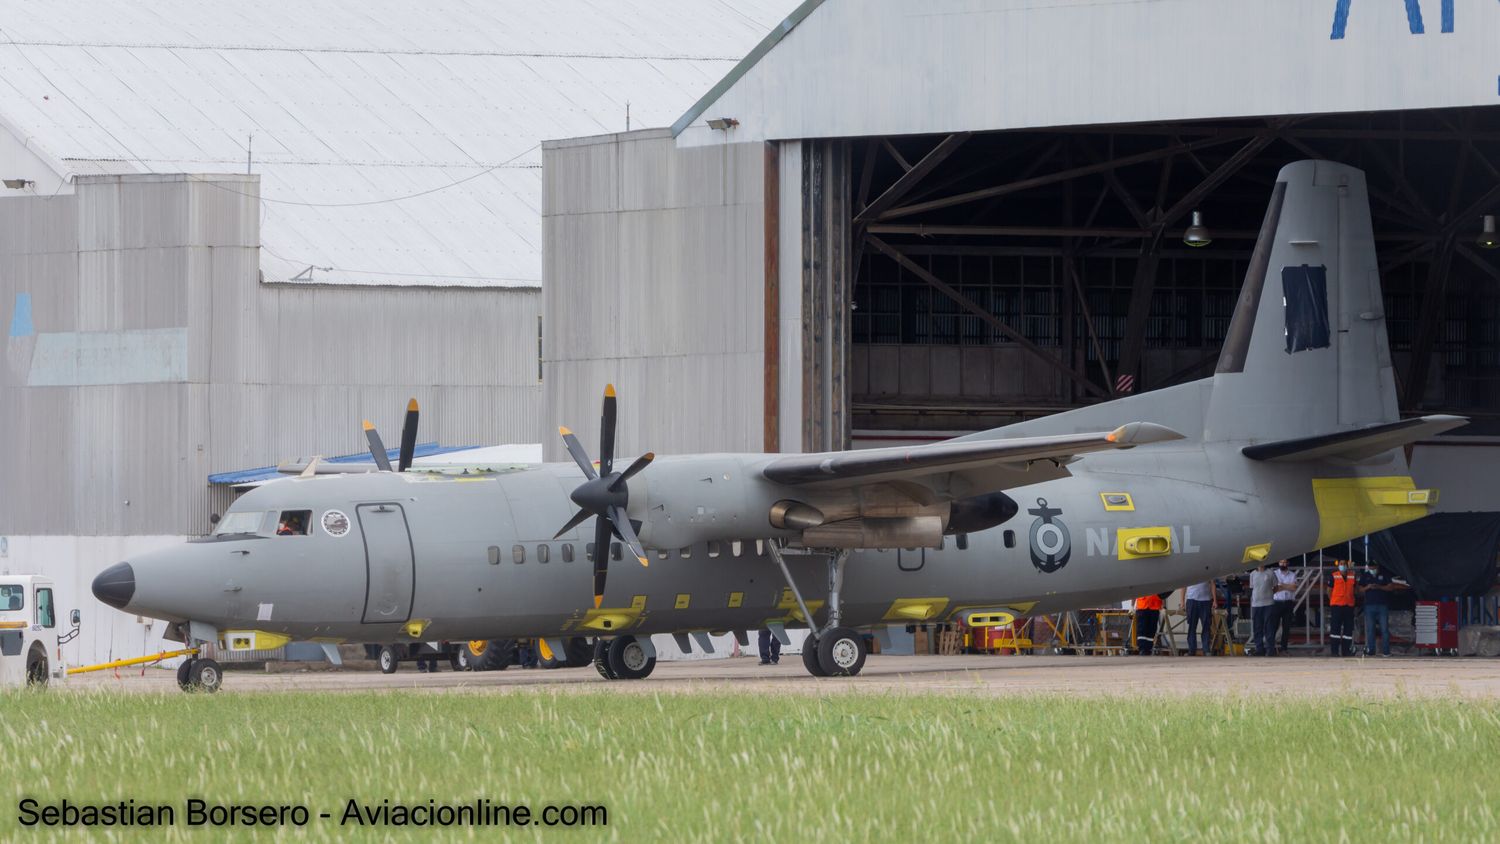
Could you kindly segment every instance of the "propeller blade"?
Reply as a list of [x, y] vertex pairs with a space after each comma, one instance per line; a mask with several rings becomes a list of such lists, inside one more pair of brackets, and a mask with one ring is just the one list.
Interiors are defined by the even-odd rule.
[[600, 462], [600, 474], [605, 477], [612, 472], [615, 443], [616, 422], [617, 416], [615, 387], [611, 384], [607, 384], [605, 391], [601, 421], [601, 435], [599, 456]]
[[559, 432], [563, 439], [569, 453], [588, 479], [593, 481], [598, 475], [581, 444], [571, 430], [565, 427], [560, 427]]
[[554, 540], [560, 538], [565, 534], [579, 526], [583, 522], [587, 520], [593, 514], [585, 510], [580, 510], [560, 529], [554, 537]]
[[595, 609], [599, 608], [602, 604], [612, 541], [612, 533], [609, 519], [600, 515], [596, 520], [593, 568], [594, 566], [594, 593]]
[[372, 423], [365, 419], [363, 426], [368, 442], [371, 455], [380, 471], [391, 471], [392, 467], [387, 452], [379, 435]]
[[412, 398], [409, 402], [403, 425], [398, 458], [398, 467], [397, 471], [404, 472], [408, 470], [412, 464], [417, 438], [419, 414], [419, 407], [416, 399]]
[[610, 510], [610, 519], [617, 531], [643, 567], [649, 566], [649, 560], [635, 532], [625, 509], [619, 506], [612, 506]]
[[654, 460], [654, 453], [648, 452], [638, 458], [609, 485], [610, 492], [619, 492], [631, 478], [642, 470]]

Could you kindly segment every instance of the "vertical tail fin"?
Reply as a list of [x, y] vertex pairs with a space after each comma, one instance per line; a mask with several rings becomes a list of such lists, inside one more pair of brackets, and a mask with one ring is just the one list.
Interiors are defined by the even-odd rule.
[[1214, 378], [1205, 421], [1205, 439], [1261, 442], [1327, 434], [1399, 419], [1364, 172], [1355, 168], [1327, 161], [1302, 161], [1284, 167], [1278, 176]]

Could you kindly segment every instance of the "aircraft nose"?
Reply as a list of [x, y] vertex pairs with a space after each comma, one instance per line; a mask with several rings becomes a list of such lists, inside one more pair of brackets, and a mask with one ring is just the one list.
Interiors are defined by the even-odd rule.
[[106, 569], [95, 578], [92, 584], [92, 591], [95, 597], [102, 602], [118, 609], [124, 609], [134, 596], [136, 585], [135, 574], [129, 562], [120, 562]]

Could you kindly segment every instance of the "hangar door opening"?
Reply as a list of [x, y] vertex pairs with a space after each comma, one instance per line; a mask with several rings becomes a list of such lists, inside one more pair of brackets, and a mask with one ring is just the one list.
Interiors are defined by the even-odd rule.
[[820, 449], [921, 440], [992, 427], [1211, 375], [1275, 177], [1285, 164], [1307, 158], [1339, 160], [1367, 172], [1389, 330], [1403, 411], [1462, 413], [1488, 428], [1500, 415], [1500, 252], [1484, 244], [1484, 217], [1500, 213], [1500, 108], [1461, 109], [1071, 127], [1066, 129], [805, 141], [781, 145], [782, 278], [787, 278], [789, 240], [800, 237], [794, 256], [800, 260], [802, 448]]

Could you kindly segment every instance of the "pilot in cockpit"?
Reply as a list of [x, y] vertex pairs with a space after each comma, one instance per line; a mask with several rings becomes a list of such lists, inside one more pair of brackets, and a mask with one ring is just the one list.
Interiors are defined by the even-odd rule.
[[300, 512], [288, 512], [283, 515], [276, 532], [278, 536], [295, 536], [306, 535], [306, 526]]

